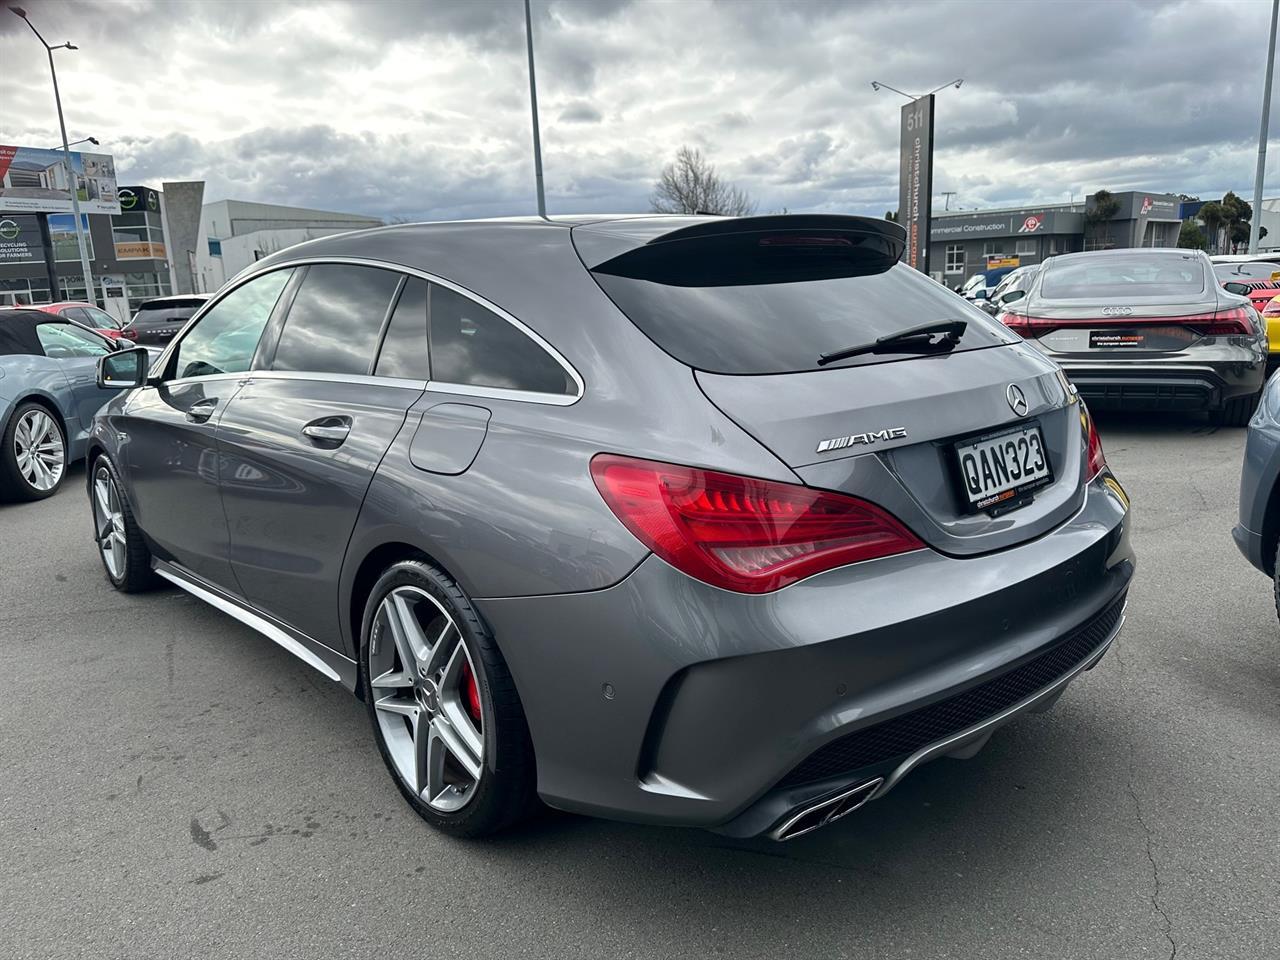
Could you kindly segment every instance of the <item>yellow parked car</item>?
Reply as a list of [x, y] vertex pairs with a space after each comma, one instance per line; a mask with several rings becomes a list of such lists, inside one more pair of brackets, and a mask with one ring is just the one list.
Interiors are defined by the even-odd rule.
[[1270, 343], [1270, 355], [1269, 368], [1273, 370], [1280, 366], [1280, 295], [1275, 295], [1263, 309], [1262, 314], [1267, 330]]

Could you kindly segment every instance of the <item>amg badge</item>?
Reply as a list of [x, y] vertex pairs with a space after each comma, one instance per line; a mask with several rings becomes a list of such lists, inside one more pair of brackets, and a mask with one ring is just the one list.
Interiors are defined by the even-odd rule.
[[823, 440], [818, 444], [816, 452], [821, 453], [841, 449], [859, 444], [871, 444], [906, 438], [907, 434], [906, 428], [898, 427]]

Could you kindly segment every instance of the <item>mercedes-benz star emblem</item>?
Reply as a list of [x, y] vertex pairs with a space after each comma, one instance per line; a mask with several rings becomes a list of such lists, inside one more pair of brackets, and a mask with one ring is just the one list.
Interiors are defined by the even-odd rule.
[[1016, 384], [1010, 384], [1007, 390], [1007, 399], [1010, 406], [1014, 413], [1021, 417], [1025, 417], [1029, 410], [1029, 405], [1023, 392]]

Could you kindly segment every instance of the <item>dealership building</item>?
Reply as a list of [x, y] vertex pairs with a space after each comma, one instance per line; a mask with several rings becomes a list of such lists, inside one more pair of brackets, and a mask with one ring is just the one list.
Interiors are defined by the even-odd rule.
[[231, 200], [202, 204], [203, 181], [164, 183], [163, 190], [141, 185], [118, 187], [120, 214], [86, 213], [82, 215], [95, 296], [87, 297], [73, 213], [47, 213], [48, 237], [57, 276], [57, 290], [51, 290], [40, 218], [36, 213], [0, 212], [0, 306], [68, 300], [92, 300], [122, 321], [129, 319], [144, 300], [179, 293], [215, 291], [228, 279], [265, 255], [303, 241], [339, 232], [380, 226], [382, 221], [361, 215]]
[[932, 276], [953, 288], [992, 266], [1013, 266], [1035, 264], [1054, 254], [1124, 247], [1176, 247], [1182, 218], [1181, 200], [1175, 195], [1135, 191], [1112, 194], [1120, 207], [1111, 219], [1087, 228], [1087, 213], [1094, 208], [1094, 195], [1082, 202], [975, 211], [934, 212], [930, 230], [929, 266]]

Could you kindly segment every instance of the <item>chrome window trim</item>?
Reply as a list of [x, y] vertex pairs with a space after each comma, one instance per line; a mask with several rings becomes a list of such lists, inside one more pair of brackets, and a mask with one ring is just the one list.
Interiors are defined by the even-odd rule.
[[428, 382], [409, 378], [397, 378], [364, 374], [343, 374], [302, 371], [253, 370], [240, 375], [244, 379], [253, 381], [278, 380], [291, 380], [362, 384], [373, 386], [386, 386], [406, 388], [421, 391], [428, 389]]
[[[570, 377], [577, 389], [575, 395], [550, 394], [495, 387], [487, 387], [430, 380], [427, 390], [475, 397], [567, 406], [577, 403], [585, 393], [585, 381], [573, 365], [553, 346], [540, 335], [504, 309], [481, 296], [445, 278], [408, 265], [369, 258], [334, 256], [317, 256], [292, 260], [238, 276], [234, 282], [237, 287], [273, 270], [323, 264], [345, 264], [391, 270], [448, 288], [498, 316], [519, 330], [556, 361]], [[187, 322], [193, 325], [216, 301], [211, 301]], [[170, 350], [187, 331], [185, 326], [166, 350]], [[226, 295], [219, 290], [218, 301]], [[227, 294], [235, 287], [227, 287]], [[261, 371], [251, 371], [255, 375]]]

